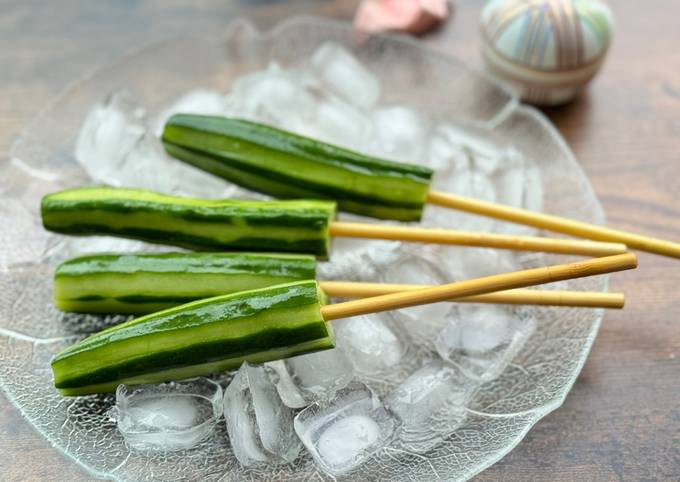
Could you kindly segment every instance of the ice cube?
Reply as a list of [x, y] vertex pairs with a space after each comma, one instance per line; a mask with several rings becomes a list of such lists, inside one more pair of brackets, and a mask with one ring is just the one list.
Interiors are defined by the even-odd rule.
[[310, 61], [311, 69], [327, 87], [345, 100], [363, 109], [370, 109], [376, 104], [380, 96], [380, 85], [378, 79], [349, 52], [337, 43], [326, 42], [316, 50]]
[[244, 362], [225, 391], [224, 402], [224, 413], [230, 440], [235, 455], [241, 464], [248, 467], [268, 463], [279, 464], [292, 462], [298, 456], [301, 446], [295, 435], [293, 427], [293, 411], [284, 405], [263, 365], [253, 365]]
[[[492, 177], [500, 167], [504, 165], [507, 148], [496, 144], [488, 133], [485, 137], [475, 130], [444, 124], [438, 127], [429, 139], [427, 163], [436, 170], [431, 184], [434, 188], [464, 196], [494, 202], [498, 201], [497, 187], [494, 183]], [[423, 218], [424, 224], [441, 227], [449, 227], [462, 230], [489, 231], [494, 227], [495, 221], [489, 217], [478, 216], [434, 206], [427, 206]]]
[[494, 305], [460, 304], [452, 313], [446, 325], [437, 338], [435, 344], [437, 351], [443, 359], [459, 367], [468, 377], [481, 381], [487, 381], [498, 377], [521, 348], [533, 329], [534, 322], [532, 318], [525, 315], [521, 315], [517, 309]]
[[364, 150], [373, 133], [373, 125], [368, 117], [351, 104], [335, 97], [329, 97], [319, 102], [315, 112], [315, 116], [302, 133], [313, 138], [359, 151]]
[[480, 200], [496, 202], [496, 191], [494, 185], [486, 174], [478, 170], [470, 169], [461, 171], [452, 171], [443, 175], [436, 173], [433, 178], [433, 187], [463, 196], [470, 197]]
[[423, 162], [429, 167], [434, 170], [444, 172], [448, 170], [461, 171], [469, 169], [470, 165], [470, 158], [468, 153], [459, 146], [451, 143], [447, 136], [436, 130], [429, 138], [427, 142], [427, 155], [423, 157]]
[[524, 203], [524, 160], [515, 149], [506, 152], [503, 160], [503, 164], [490, 176], [497, 193], [497, 201], [501, 203], [517, 207], [523, 207]]
[[333, 261], [335, 262], [349, 255], [356, 255], [359, 253], [365, 252], [371, 249], [372, 247], [373, 240], [360, 238], [348, 237], [339, 237], [337, 238], [333, 238], [333, 243], [332, 247], [333, 251]]
[[[122, 187], [147, 189], [168, 193], [202, 197], [228, 197], [234, 187], [217, 177], [199, 170], [167, 155], [159, 138], [147, 128], [144, 110], [126, 91], [119, 91], [112, 94], [101, 104], [95, 107], [88, 115], [80, 131], [76, 146], [76, 158], [94, 181]], [[204, 94], [190, 93], [187, 98], [191, 99]]]
[[356, 454], [364, 451], [371, 446], [375, 444], [380, 436], [380, 429], [376, 423], [370, 418], [362, 415], [352, 415], [337, 422], [328, 429], [319, 437], [317, 449], [320, 457], [327, 463], [334, 466], [345, 464], [354, 458]]
[[425, 120], [411, 109], [401, 106], [380, 107], [373, 111], [372, 119], [375, 127], [376, 134], [371, 142], [371, 151], [377, 155], [391, 159], [415, 163], [423, 162], [423, 152], [426, 140], [426, 134], [427, 128]]
[[542, 184], [540, 178], [540, 172], [533, 163], [528, 162], [518, 149], [494, 139], [491, 133], [474, 129], [448, 125], [443, 125], [440, 131], [452, 144], [468, 153], [471, 171], [486, 174], [495, 188], [497, 202], [523, 208], [540, 210], [542, 197]]
[[156, 427], [160, 429], [187, 428], [192, 425], [197, 415], [197, 409], [191, 400], [187, 398], [177, 397], [165, 397], [141, 401], [129, 409], [131, 417], [135, 419], [142, 424]]
[[338, 348], [285, 359], [284, 363], [294, 382], [308, 403], [317, 398], [326, 399], [332, 398], [336, 391], [346, 386], [354, 378], [354, 368], [345, 354]]
[[[496, 202], [496, 192], [493, 184], [487, 174], [471, 166], [467, 168], [463, 162], [436, 171], [433, 177], [432, 188], [459, 195], [492, 202]], [[496, 221], [491, 218], [472, 214], [432, 205], [426, 205], [423, 216], [423, 224], [427, 226], [473, 231], [492, 231]]]
[[393, 412], [399, 416], [406, 426], [412, 427], [422, 423], [433, 416], [437, 411], [450, 405], [458, 407], [465, 404], [471, 392], [471, 384], [460, 373], [438, 361], [433, 361], [414, 372], [395, 389], [387, 398], [386, 404]]
[[170, 193], [178, 191], [178, 186], [182, 180], [174, 177], [171, 168], [180, 161], [169, 158], [165, 152], [159, 139], [147, 132], [134, 145], [123, 157], [120, 161], [119, 170], [108, 182], [123, 187], [146, 189]]
[[491, 133], [487, 131], [481, 131], [480, 129], [466, 126], [459, 126], [448, 124], [441, 124], [438, 131], [448, 139], [451, 144], [468, 151], [477, 161], [482, 170], [486, 172], [492, 172], [496, 167], [503, 156], [503, 152], [506, 146], [502, 145], [495, 141]]
[[144, 108], [126, 91], [118, 91], [111, 94], [100, 104], [95, 106], [88, 114], [82, 126], [76, 143], [75, 154], [77, 161], [81, 164], [93, 181], [115, 184], [113, 181], [121, 169], [121, 164], [126, 156], [146, 132]]
[[[494, 202], [496, 198], [495, 188], [486, 174], [466, 169], [458, 171], [451, 170], [435, 172], [432, 183], [434, 189], [466, 197]], [[422, 225], [438, 228], [447, 228], [466, 231], [488, 232], [493, 231], [496, 221], [492, 218], [446, 208], [434, 205], [426, 205], [423, 214]]]
[[[322, 262], [318, 263], [317, 275], [319, 279], [334, 280], [338, 279], [359, 281], [364, 280], [378, 280], [381, 272], [399, 258], [401, 243], [394, 241], [366, 240], [355, 238], [345, 238], [341, 237], [333, 240], [332, 262]], [[343, 220], [348, 219], [347, 215], [342, 217]]]
[[169, 156], [165, 151], [160, 140], [147, 132], [121, 160], [120, 169], [109, 182], [118, 185], [152, 190], [165, 193], [206, 198], [226, 198], [233, 194], [235, 186], [226, 182], [222, 179]]
[[[446, 269], [447, 273], [452, 273], [457, 279], [464, 280], [482, 277], [519, 270], [521, 267], [518, 257], [515, 253], [507, 250], [499, 250], [484, 248], [459, 247], [449, 251], [450, 256], [442, 256], [442, 268]], [[443, 254], [444, 248], [438, 248], [436, 253]]]
[[234, 83], [232, 91], [227, 100], [228, 104], [227, 111], [229, 115], [268, 123], [289, 130], [296, 131], [308, 124], [316, 109], [316, 101], [307, 90], [308, 85], [312, 82], [305, 74], [295, 70], [283, 70], [275, 64], [271, 64], [268, 69], [252, 73], [239, 77]]
[[[517, 150], [509, 149], [501, 167], [490, 176], [497, 193], [497, 202], [521, 208], [537, 211], [542, 210], [543, 190], [540, 171], [534, 164], [525, 160]], [[533, 235], [537, 232], [537, 228], [511, 223], [499, 223], [498, 231], [513, 234]]]
[[431, 449], [459, 427], [465, 419], [466, 406], [476, 386], [458, 371], [438, 361], [434, 361], [427, 364], [413, 373], [396, 388], [386, 399], [386, 406], [402, 420], [403, 426], [399, 437], [407, 450], [422, 453]]
[[543, 208], [543, 182], [540, 168], [534, 163], [528, 160], [525, 160], [524, 171], [524, 194], [522, 208], [534, 211], [541, 211]]
[[355, 382], [336, 393], [335, 398], [326, 403], [315, 403], [300, 412], [295, 418], [295, 430], [305, 446], [319, 466], [326, 472], [332, 475], [341, 475], [360, 465], [389, 442], [399, 424], [398, 420], [384, 407], [371, 389], [362, 383]]
[[217, 91], [203, 88], [199, 88], [187, 92], [178, 99], [168, 108], [162, 111], [151, 124], [155, 127], [153, 130], [157, 137], [161, 136], [166, 121], [173, 115], [177, 113], [209, 115], [221, 116], [225, 115], [227, 102], [224, 93]]
[[[404, 251], [400, 258], [386, 266], [381, 275], [381, 281], [385, 283], [398, 283], [428, 285], [441, 284], [453, 281], [434, 264], [423, 257]], [[443, 302], [411, 307], [398, 310], [399, 314], [406, 318], [404, 324], [415, 324], [419, 327], [423, 322], [432, 323], [438, 323], [442, 321], [450, 309], [450, 303]]]
[[111, 416], [116, 419], [118, 428], [129, 447], [138, 450], [169, 451], [188, 449], [193, 447], [209, 436], [221, 416], [222, 400], [222, 388], [216, 383], [204, 377], [188, 381], [130, 387], [120, 384], [116, 392], [116, 406], [112, 409]]
[[[443, 124], [438, 127], [428, 141], [428, 155], [425, 162], [436, 171], [431, 185], [436, 188], [466, 196], [533, 210], [541, 210], [543, 197], [540, 170], [532, 163], [528, 162], [516, 148], [493, 138], [491, 133], [472, 128]], [[529, 227], [507, 223], [498, 223], [489, 218], [454, 212], [436, 207], [427, 207], [424, 217], [425, 225], [455, 226], [459, 229], [485, 231], [494, 229], [500, 232], [523, 234], [533, 234], [537, 230]]]
[[283, 361], [279, 360], [271, 362], [264, 363], [270, 379], [275, 386], [282, 401], [286, 406], [293, 408], [301, 408], [305, 406], [309, 403], [303, 396], [293, 380]]
[[164, 192], [185, 196], [202, 198], [221, 199], [235, 198], [244, 199], [255, 198], [260, 199], [260, 196], [250, 196], [248, 192], [235, 185], [228, 182], [223, 179], [177, 160], [173, 160], [173, 164], [164, 166], [170, 174], [170, 181], [167, 187], [160, 189]]
[[371, 374], [392, 368], [399, 363], [405, 351], [404, 345], [397, 335], [390, 329], [389, 324], [388, 314], [382, 313], [380, 314], [366, 315], [334, 321], [334, 328], [337, 346], [346, 353], [357, 371], [361, 373]]

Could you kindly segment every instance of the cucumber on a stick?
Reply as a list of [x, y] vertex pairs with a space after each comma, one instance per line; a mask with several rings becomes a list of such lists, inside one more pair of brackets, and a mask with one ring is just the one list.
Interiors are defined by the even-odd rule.
[[60, 393], [67, 396], [114, 391], [118, 384], [140, 384], [182, 379], [237, 368], [245, 360], [255, 363], [331, 348], [335, 345], [331, 328], [321, 315], [320, 310], [324, 297], [314, 280], [280, 285], [262, 289], [247, 291], [201, 300], [132, 320], [105, 330], [89, 337], [57, 354], [52, 362], [55, 384]]
[[408, 165], [376, 158], [250, 121], [218, 117], [176, 114], [170, 118], [164, 127], [163, 142], [168, 153], [191, 164], [248, 188], [282, 198], [313, 198], [335, 200], [341, 210], [379, 218], [413, 221], [420, 219], [433, 171], [425, 167]]
[[135, 319], [93, 335], [67, 348], [54, 357], [52, 367], [56, 388], [64, 395], [70, 396], [113, 391], [118, 384], [140, 384], [182, 379], [235, 368], [245, 361], [259, 363], [330, 348], [334, 343], [329, 321], [336, 319], [442, 301], [455, 297], [475, 295], [634, 268], [637, 264], [635, 255], [628, 253], [563, 265], [557, 265], [510, 273], [432, 287], [335, 304], [326, 304], [325, 295], [315, 280], [302, 281], [205, 299]]
[[425, 203], [431, 204], [588, 239], [625, 244], [633, 248], [680, 259], [680, 243], [664, 240], [575, 220], [443, 192], [429, 190], [432, 171], [422, 166], [385, 160], [305, 137], [273, 127], [239, 119], [200, 115], [176, 114], [167, 121], [162, 137], [167, 152], [177, 158], [250, 189], [283, 198], [323, 198], [336, 200], [340, 210], [386, 219], [405, 220], [419, 220]]
[[[144, 315], [193, 301], [236, 292], [268, 287], [278, 284], [315, 278], [316, 261], [313, 256], [296, 254], [254, 253], [214, 253], [176, 252], [172, 253], [132, 253], [89, 255], [70, 259], [58, 266], [55, 273], [54, 297], [57, 308], [63, 311], [89, 313], [114, 313]], [[460, 298], [453, 301], [462, 302], [622, 308], [625, 297], [620, 293], [611, 293], [545, 290], [512, 290]], [[389, 293], [423, 288], [425, 285], [329, 281], [321, 281], [320, 286], [330, 297], [351, 298], [363, 298]]]
[[172, 253], [141, 253], [105, 254], [82, 256], [65, 261], [56, 268], [54, 279], [54, 296], [56, 307], [63, 311], [89, 313], [119, 313], [141, 315], [158, 311], [201, 299], [297, 281], [313, 279], [315, 275], [316, 261], [312, 255], [237, 252], [231, 253], [176, 252]]
[[489, 247], [590, 256], [600, 256], [623, 253], [627, 250], [623, 244], [469, 232], [376, 224], [336, 222], [336, 202], [325, 200], [287, 200], [259, 201], [195, 199], [161, 194], [137, 189], [96, 187], [71, 189], [47, 195], [42, 200], [41, 210], [43, 223], [46, 229], [66, 234], [106, 234], [139, 239], [159, 243], [204, 250], [234, 250], [287, 252], [313, 254], [321, 258], [328, 258], [332, 236], [338, 236]]
[[66, 234], [106, 234], [202, 250], [234, 250], [292, 252], [313, 254], [326, 258], [329, 250], [328, 224], [336, 216], [336, 204], [331, 201], [307, 200], [272, 201], [218, 200], [195, 199], [168, 195], [137, 189], [94, 187], [70, 189], [47, 195], [42, 199], [41, 210], [43, 224], [46, 229]]

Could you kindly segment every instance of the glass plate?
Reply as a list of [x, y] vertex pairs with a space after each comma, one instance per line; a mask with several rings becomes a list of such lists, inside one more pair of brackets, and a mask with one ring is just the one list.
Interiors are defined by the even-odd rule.
[[[179, 95], [198, 86], [226, 90], [237, 75], [265, 68], [272, 60], [287, 68], [305, 61], [317, 46], [328, 40], [340, 43], [361, 59], [382, 82], [382, 101], [406, 105], [430, 117], [465, 126], [496, 142], [511, 145], [539, 167], [543, 188], [543, 208], [546, 212], [601, 224], [605, 217], [586, 177], [562, 138], [540, 112], [519, 104], [515, 96], [484, 76], [453, 60], [425, 49], [415, 41], [395, 36], [359, 36], [346, 25], [318, 19], [298, 18], [284, 22], [269, 32], [259, 32], [248, 22], [235, 20], [220, 38], [177, 38], [142, 48], [71, 86], [30, 123], [13, 146], [11, 161], [0, 168], [2, 198], [0, 213], [5, 227], [0, 234], [0, 384], [13, 404], [50, 443], [93, 475], [120, 480], [225, 480], [248, 479], [278, 480], [325, 479], [306, 455], [291, 465], [259, 470], [244, 469], [234, 460], [222, 422], [214, 436], [192, 451], [151, 456], [129, 451], [106, 413], [112, 402], [112, 396], [62, 398], [54, 391], [49, 361], [57, 350], [92, 331], [120, 320], [115, 318], [58, 313], [52, 305], [51, 276], [56, 263], [75, 253], [105, 247], [110, 250], [134, 249], [140, 243], [100, 238], [66, 238], [42, 230], [39, 213], [40, 196], [52, 191], [91, 182], [73, 157], [75, 139], [88, 110], [108, 94], [123, 87], [142, 100], [150, 118]], [[538, 420], [560, 406], [580, 371], [596, 335], [603, 313], [602, 309], [530, 308], [538, 327], [501, 376], [479, 387], [463, 427], [425, 455], [409, 453], [391, 445], [347, 477], [365, 480], [465, 480], [494, 463], [512, 449]], [[605, 291], [606, 276], [561, 283], [560, 289]], [[518, 256], [521, 266], [560, 262], [564, 258], [553, 255]], [[498, 232], [509, 227], [497, 221], [492, 228]]]

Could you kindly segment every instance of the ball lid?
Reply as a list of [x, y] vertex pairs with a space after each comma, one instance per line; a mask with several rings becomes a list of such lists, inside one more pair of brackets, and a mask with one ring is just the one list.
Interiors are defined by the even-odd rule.
[[611, 40], [613, 23], [610, 9], [599, 0], [490, 0], [484, 8], [481, 19], [482, 36], [487, 47], [492, 49], [499, 55], [509, 61], [534, 69], [552, 71], [563, 71], [582, 68], [586, 64], [599, 62], [606, 52]]

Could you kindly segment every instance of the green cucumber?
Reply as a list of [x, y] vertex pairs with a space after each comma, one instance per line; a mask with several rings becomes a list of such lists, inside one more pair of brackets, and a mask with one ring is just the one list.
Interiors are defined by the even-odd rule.
[[54, 297], [56, 306], [63, 311], [91, 313], [119, 313], [141, 315], [158, 311], [201, 299], [301, 280], [313, 279], [315, 275], [315, 260], [313, 256], [292, 254], [242, 253], [143, 253], [139, 254], [112, 254], [83, 256], [69, 260], [59, 265], [55, 273]]
[[132, 320], [97, 333], [67, 348], [56, 355], [52, 362], [55, 386], [63, 396], [73, 396], [114, 391], [118, 384], [135, 384], [154, 383], [184, 379], [236, 368], [244, 361], [258, 363], [333, 348], [334, 343], [331, 325], [325, 322], [320, 309], [326, 298], [315, 281], [307, 280], [201, 300]]
[[328, 229], [330, 221], [335, 218], [335, 202], [313, 200], [277, 201], [204, 200], [165, 195], [144, 190], [103, 187], [72, 189], [47, 195], [43, 198], [41, 208], [43, 224], [48, 230], [68, 234], [107, 234], [203, 250], [242, 249], [254, 251], [278, 251], [308, 253], [323, 257], [328, 256], [330, 239]]
[[433, 172], [425, 167], [394, 162], [366, 155], [347, 149], [246, 120], [201, 115], [175, 114], [166, 122], [162, 138], [166, 149], [169, 154], [188, 163], [250, 189], [283, 198], [315, 198], [336, 200], [341, 210], [379, 218], [411, 221], [420, 219]]

